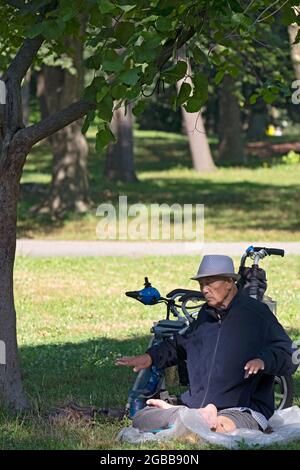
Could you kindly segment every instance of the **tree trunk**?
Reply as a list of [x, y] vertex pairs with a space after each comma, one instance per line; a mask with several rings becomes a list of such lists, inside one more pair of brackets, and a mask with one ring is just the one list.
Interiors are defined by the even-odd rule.
[[300, 43], [294, 44], [293, 44], [296, 38], [297, 34], [299, 30], [299, 26], [295, 23], [294, 23], [290, 25], [289, 24], [288, 29], [290, 39], [291, 49], [291, 56], [296, 78], [298, 81], [300, 78]]
[[110, 144], [106, 153], [106, 160], [104, 170], [104, 176], [109, 180], [120, 180], [126, 182], [134, 182], [138, 181], [134, 167], [133, 142], [133, 125], [132, 106], [128, 104], [126, 116], [123, 106], [120, 108], [114, 111], [114, 113], [111, 125], [112, 130], [118, 141], [114, 144]]
[[238, 164], [245, 163], [244, 149], [241, 124], [240, 109], [238, 99], [233, 93], [234, 81], [232, 77], [226, 74], [223, 81], [220, 92], [219, 103], [219, 121], [218, 125], [219, 131], [219, 159], [220, 163], [227, 163]]
[[77, 212], [86, 212], [88, 205], [88, 186], [87, 164], [88, 146], [86, 140], [81, 132], [81, 124], [76, 122], [59, 131], [55, 134], [55, 138], [50, 138], [53, 154], [53, 162], [52, 179], [50, 199], [50, 212], [57, 217], [63, 216], [66, 211], [74, 210]]
[[214, 171], [215, 167], [211, 153], [202, 118], [201, 111], [197, 113], [189, 113], [182, 107], [183, 126], [187, 134], [189, 142], [189, 145], [193, 163], [193, 167], [197, 172], [202, 173]]
[[[202, 118], [201, 111], [194, 113], [188, 113], [183, 106], [181, 107], [182, 113], [182, 126], [188, 137], [189, 145], [194, 169], [200, 173], [211, 172], [215, 170], [215, 165], [211, 154], [209, 145]], [[186, 54], [185, 46], [178, 51], [178, 59], [185, 60], [188, 66], [188, 74], [191, 75], [191, 66]], [[177, 82], [177, 89], [179, 93], [181, 85], [184, 81], [192, 86], [191, 79], [188, 77]]]
[[16, 313], [14, 304], [13, 283], [13, 269], [15, 256], [16, 240], [16, 226], [17, 206], [19, 187], [19, 176], [12, 175], [7, 172], [1, 172], [0, 177], [0, 287], [0, 340], [5, 348], [5, 355], [0, 362], [0, 402], [4, 402], [10, 405], [15, 409], [19, 410], [24, 409], [27, 405], [26, 397], [23, 390], [18, 355], [16, 328]]
[[[88, 172], [87, 167], [88, 145], [86, 140], [81, 131], [82, 120], [75, 122], [52, 135], [49, 140], [53, 154], [53, 167], [50, 194], [46, 202], [40, 209], [44, 211], [49, 211], [53, 216], [60, 218], [68, 211], [84, 212], [88, 209], [89, 197]], [[52, 114], [63, 108], [68, 104], [79, 99], [83, 89], [84, 73], [82, 59], [83, 50], [82, 45], [78, 40], [73, 40], [72, 45], [75, 52], [74, 63], [77, 74], [73, 75], [66, 70], [59, 67], [44, 66], [38, 84], [38, 93], [40, 100], [42, 116]]]
[[256, 141], [261, 140], [265, 138], [265, 132], [268, 122], [268, 115], [266, 103], [264, 102], [262, 98], [259, 98], [256, 104], [251, 106], [249, 118], [248, 123], [247, 136], [249, 140]]

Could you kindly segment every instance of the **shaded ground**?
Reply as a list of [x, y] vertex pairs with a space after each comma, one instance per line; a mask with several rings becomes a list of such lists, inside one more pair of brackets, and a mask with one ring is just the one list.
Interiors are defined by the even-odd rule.
[[22, 180], [21, 200], [19, 210], [18, 235], [23, 238], [42, 237], [61, 239], [96, 239], [96, 226], [99, 220], [95, 215], [96, 207], [103, 202], [112, 202], [117, 208], [119, 195], [127, 195], [129, 204], [139, 202], [149, 205], [153, 203], [205, 204], [205, 241], [218, 240], [229, 241], [246, 240], [295, 241], [300, 240], [300, 192], [298, 167], [285, 165], [262, 167], [260, 157], [254, 158], [248, 163], [253, 168], [220, 168], [216, 173], [208, 175], [198, 175], [192, 169], [186, 137], [150, 132], [137, 132], [135, 155], [137, 170], [140, 182], [135, 184], [113, 183], [105, 182], [102, 178], [103, 161], [105, 157], [96, 155], [93, 149], [94, 138], [92, 134], [89, 139], [91, 146], [89, 165], [92, 204], [90, 212], [84, 215], [70, 213], [66, 215], [63, 221], [53, 221], [49, 216], [31, 213], [29, 209], [46, 195], [49, 188], [51, 164], [51, 156], [48, 146], [38, 146], [29, 157]]

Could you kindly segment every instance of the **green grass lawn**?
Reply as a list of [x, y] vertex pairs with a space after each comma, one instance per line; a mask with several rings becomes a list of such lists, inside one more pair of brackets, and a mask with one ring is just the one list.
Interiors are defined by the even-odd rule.
[[[205, 204], [205, 241], [300, 241], [300, 201], [299, 170], [298, 166], [258, 164], [254, 157], [249, 158], [249, 168], [218, 168], [216, 173], [199, 175], [192, 168], [186, 136], [150, 131], [135, 131], [135, 158], [137, 172], [140, 182], [132, 184], [105, 182], [102, 177], [104, 156], [96, 154], [94, 150], [95, 134], [92, 128], [88, 136], [90, 147], [89, 163], [91, 207], [86, 215], [66, 214], [64, 221], [55, 221], [45, 214], [32, 214], [28, 209], [42, 200], [47, 192], [51, 178], [51, 155], [49, 147], [45, 144], [35, 147], [29, 157], [24, 170], [19, 210], [18, 229], [18, 237], [62, 239], [97, 239], [96, 228], [99, 219], [95, 215], [97, 206], [104, 202], [111, 202], [118, 207], [119, 195], [128, 195], [128, 204], [140, 202], [149, 205], [153, 203]], [[211, 139], [212, 149], [216, 147], [216, 141]]]
[[[4, 410], [0, 411], [0, 449], [125, 449], [133, 447], [116, 441], [117, 432], [129, 421], [118, 422], [101, 416], [92, 424], [81, 421], [50, 420], [48, 416], [52, 408], [67, 405], [71, 400], [83, 405], [107, 406], [116, 407], [124, 405], [135, 375], [130, 368], [116, 367], [114, 363], [118, 355], [131, 355], [143, 353], [149, 341], [149, 330], [153, 321], [162, 318], [165, 312], [162, 306], [147, 307], [124, 296], [124, 291], [142, 288], [144, 275], [148, 275], [152, 283], [164, 295], [175, 287], [195, 288], [195, 282], [188, 280], [198, 267], [199, 257], [149, 257], [140, 258], [42, 258], [38, 259], [18, 257], [16, 261], [15, 282], [19, 342], [24, 383], [32, 409], [31, 413], [14, 417]], [[289, 256], [283, 259], [267, 259], [264, 264], [267, 270], [269, 283], [269, 295], [278, 300], [278, 317], [294, 339], [300, 338], [300, 320], [299, 316], [300, 298], [300, 256]], [[199, 444], [175, 441], [162, 444], [145, 444], [141, 448], [182, 449], [199, 449]], [[299, 405], [300, 379], [299, 373], [296, 378], [296, 396], [295, 403]], [[280, 447], [300, 449], [300, 442]]]

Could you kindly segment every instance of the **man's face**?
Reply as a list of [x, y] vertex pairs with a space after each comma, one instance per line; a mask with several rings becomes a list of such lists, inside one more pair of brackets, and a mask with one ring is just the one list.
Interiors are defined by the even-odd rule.
[[210, 277], [206, 277], [199, 280], [200, 289], [203, 294], [208, 305], [212, 307], [220, 307], [223, 303], [227, 297], [232, 288], [233, 284], [233, 279], [216, 276], [212, 276]]

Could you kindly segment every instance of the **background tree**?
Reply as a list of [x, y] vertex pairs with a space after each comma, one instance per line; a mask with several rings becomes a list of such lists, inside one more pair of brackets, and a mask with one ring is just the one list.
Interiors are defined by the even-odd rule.
[[244, 163], [244, 149], [243, 134], [241, 122], [241, 114], [239, 102], [234, 89], [235, 81], [230, 75], [226, 75], [220, 88], [219, 99], [219, 116], [218, 123], [219, 145], [218, 149], [219, 153], [219, 162], [222, 164], [230, 163], [235, 164]]
[[[200, 173], [215, 171], [215, 167], [211, 153], [207, 137], [201, 112], [201, 109], [197, 112], [188, 112], [183, 105], [181, 106], [183, 125], [183, 127], [188, 137], [190, 151], [194, 169]], [[175, 102], [177, 106], [181, 101], [185, 101], [189, 92], [190, 94], [192, 89], [191, 70], [191, 65], [189, 60], [186, 56], [186, 48], [182, 47], [177, 57], [187, 62], [187, 76], [183, 79], [177, 82], [178, 96]]]
[[[299, 25], [295, 22], [294, 22], [288, 26], [288, 30], [290, 39], [291, 49], [291, 56], [295, 72], [296, 79], [300, 80], [300, 55], [299, 32]], [[300, 11], [300, 6], [295, 6], [294, 9], [296, 16], [298, 16]]]
[[106, 158], [104, 170], [104, 176], [109, 180], [116, 181], [118, 180], [126, 182], [134, 182], [138, 181], [134, 168], [133, 131], [133, 122], [132, 107], [129, 103], [125, 114], [125, 107], [120, 107], [114, 111], [111, 124], [111, 128], [116, 138], [116, 143], [109, 144], [106, 154]]
[[[87, 210], [89, 198], [88, 172], [87, 168], [88, 146], [87, 142], [81, 131], [82, 123], [79, 119], [49, 137], [49, 141], [53, 156], [51, 185], [48, 197], [38, 208], [44, 212], [48, 212], [56, 218], [60, 218], [68, 211], [83, 212]], [[68, 52], [68, 56], [72, 61], [71, 69], [65, 65], [43, 65], [39, 74], [39, 80], [38, 93], [43, 117], [51, 115], [75, 101], [81, 98], [84, 88], [83, 41], [81, 36], [83, 32], [85, 19], [81, 18], [78, 38], [72, 37], [65, 41], [65, 45]]]

